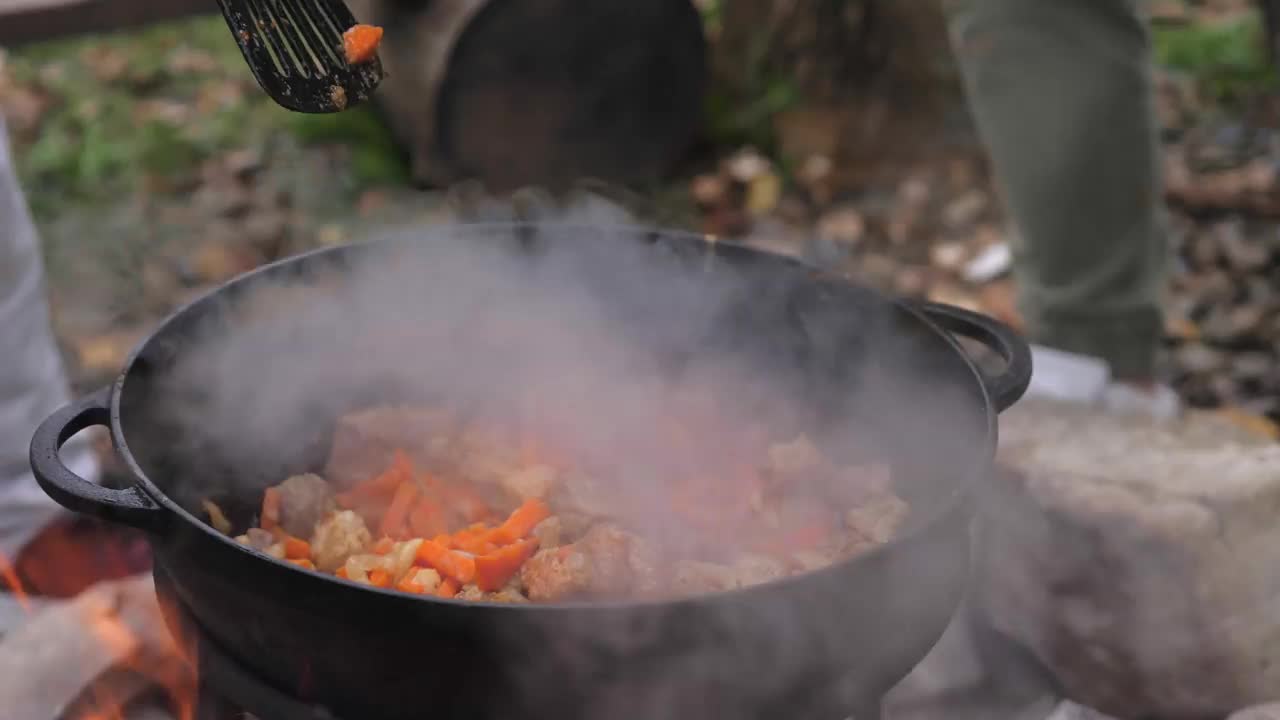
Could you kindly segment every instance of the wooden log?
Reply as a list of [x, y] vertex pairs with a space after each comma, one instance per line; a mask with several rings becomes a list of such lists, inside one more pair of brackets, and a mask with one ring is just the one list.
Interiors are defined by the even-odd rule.
[[677, 162], [692, 141], [699, 125], [706, 77], [706, 47], [699, 13], [688, 0], [385, 0], [349, 0], [357, 19], [386, 28], [381, 53], [388, 75], [376, 97], [390, 125], [411, 156], [414, 181], [424, 186], [440, 186], [464, 180], [478, 180], [496, 192], [526, 186], [561, 187], [586, 177], [612, 182], [641, 182], [657, 179]]
[[[124, 665], [165, 687], [184, 681], [185, 669], [163, 623], [149, 575], [121, 581], [100, 583], [71, 601], [43, 605], [21, 626], [5, 634], [0, 649], [0, 715], [7, 720], [48, 720], [85, 704], [83, 694], [99, 677]], [[149, 687], [149, 682], [116, 685], [113, 697], [122, 705]]]
[[0, 46], [10, 47], [72, 35], [112, 31], [209, 12], [215, 8], [209, 0], [0, 0]]

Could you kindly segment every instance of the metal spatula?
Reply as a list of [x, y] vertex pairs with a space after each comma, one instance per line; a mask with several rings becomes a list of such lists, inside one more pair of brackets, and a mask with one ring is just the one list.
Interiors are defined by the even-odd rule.
[[341, 111], [367, 100], [383, 78], [382, 64], [377, 57], [366, 63], [348, 64], [343, 47], [343, 33], [357, 22], [342, 0], [218, 0], [224, 16], [255, 78], [271, 98], [285, 108], [303, 113], [329, 113]]

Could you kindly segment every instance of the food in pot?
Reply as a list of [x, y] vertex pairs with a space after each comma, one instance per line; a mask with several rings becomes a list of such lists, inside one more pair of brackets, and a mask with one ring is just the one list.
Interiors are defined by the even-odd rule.
[[[910, 509], [894, 492], [886, 465], [838, 467], [806, 436], [762, 446], [749, 466], [737, 457], [720, 469], [688, 464], [685, 471], [640, 487], [627, 486], [610, 474], [606, 464], [552, 452], [513, 433], [504, 434], [433, 409], [397, 407], [361, 411], [339, 420], [323, 474], [294, 475], [265, 491], [257, 519], [237, 540], [252, 550], [357, 583], [409, 593], [477, 601], [514, 602], [667, 597], [737, 589], [819, 569], [888, 542], [902, 526]], [[230, 523], [213, 502], [204, 501], [205, 511], [221, 531], [231, 534]]]

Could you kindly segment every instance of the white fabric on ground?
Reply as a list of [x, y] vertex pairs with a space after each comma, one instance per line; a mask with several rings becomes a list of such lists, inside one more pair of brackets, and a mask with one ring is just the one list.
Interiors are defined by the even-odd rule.
[[1182, 409], [1180, 398], [1172, 388], [1159, 384], [1149, 390], [1122, 383], [1112, 382], [1110, 367], [1101, 359], [1032, 344], [1033, 377], [1026, 393], [1027, 398], [1052, 400], [1096, 406], [1112, 413], [1127, 415], [1140, 415], [1164, 422], [1178, 417]]
[[[37, 424], [69, 400], [66, 376], [51, 328], [45, 288], [43, 263], [34, 225], [12, 163], [7, 132], [0, 117], [0, 553], [11, 559], [24, 544], [62, 511], [37, 485], [28, 465], [28, 443]], [[69, 467], [86, 479], [97, 481], [98, 469], [86, 436], [81, 435], [66, 445], [62, 454]]]

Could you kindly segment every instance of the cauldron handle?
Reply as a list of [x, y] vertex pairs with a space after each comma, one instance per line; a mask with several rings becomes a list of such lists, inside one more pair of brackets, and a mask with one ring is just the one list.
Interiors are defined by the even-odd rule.
[[915, 305], [927, 318], [946, 331], [981, 343], [998, 354], [1005, 362], [1005, 369], [997, 376], [984, 378], [986, 388], [998, 411], [1002, 412], [1010, 407], [1022, 397], [1029, 385], [1032, 373], [1032, 359], [1029, 344], [1007, 325], [985, 315], [951, 305], [931, 302], [922, 302]]
[[35, 478], [43, 490], [56, 502], [73, 511], [153, 532], [159, 532], [165, 512], [140, 488], [135, 486], [124, 489], [106, 488], [85, 480], [66, 467], [59, 455], [60, 448], [74, 435], [88, 427], [110, 425], [110, 387], [105, 387], [58, 410], [40, 424], [31, 441], [29, 459]]

